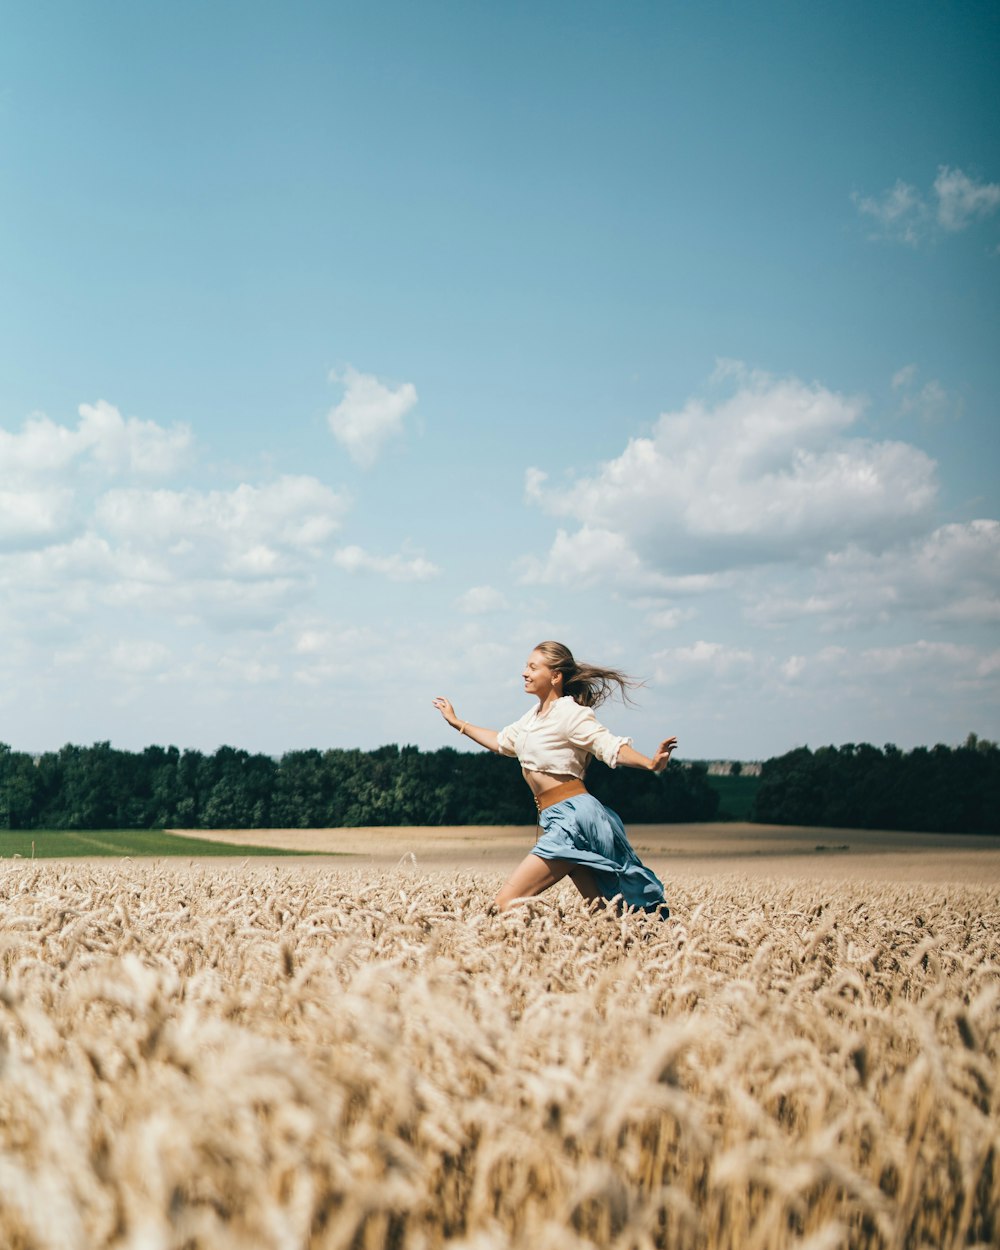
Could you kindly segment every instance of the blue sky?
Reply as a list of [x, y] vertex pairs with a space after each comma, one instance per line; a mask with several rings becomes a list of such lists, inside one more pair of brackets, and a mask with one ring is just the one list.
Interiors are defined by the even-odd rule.
[[670, 731], [689, 757], [763, 758], [801, 744], [960, 742], [969, 731], [1000, 737], [998, 389], [1000, 382], [1000, 16], [993, 4], [662, 4], [0, 3], [0, 738], [23, 750], [108, 739], [120, 747], [237, 745], [276, 753], [299, 746], [458, 745], [429, 704], [443, 692], [471, 722], [499, 726], [524, 711], [520, 666], [535, 641], [555, 636], [588, 661], [618, 665], [648, 680], [637, 709], [608, 708], [604, 719], [646, 749]]

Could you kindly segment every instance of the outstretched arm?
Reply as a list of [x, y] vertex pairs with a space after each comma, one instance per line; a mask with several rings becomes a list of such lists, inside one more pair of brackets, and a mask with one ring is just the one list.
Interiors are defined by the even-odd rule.
[[671, 755], [677, 744], [677, 737], [671, 737], [660, 743], [652, 758], [646, 757], [625, 743], [620, 747], [617, 760], [618, 765], [634, 767], [656, 772], [664, 771], [669, 763]]
[[450, 701], [443, 697], [433, 699], [433, 704], [450, 725], [478, 744], [495, 753], [499, 751], [498, 740], [498, 732], [492, 729], [475, 726], [461, 720], [456, 714]]

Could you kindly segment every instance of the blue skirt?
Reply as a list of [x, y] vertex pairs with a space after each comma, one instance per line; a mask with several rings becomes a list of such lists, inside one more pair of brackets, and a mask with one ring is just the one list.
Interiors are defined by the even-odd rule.
[[627, 907], [667, 916], [663, 886], [657, 876], [642, 863], [629, 842], [621, 819], [615, 812], [605, 807], [592, 795], [585, 793], [568, 798], [543, 809], [538, 816], [542, 832], [531, 853], [547, 860], [560, 860], [589, 869], [603, 898], [610, 900], [619, 897]]

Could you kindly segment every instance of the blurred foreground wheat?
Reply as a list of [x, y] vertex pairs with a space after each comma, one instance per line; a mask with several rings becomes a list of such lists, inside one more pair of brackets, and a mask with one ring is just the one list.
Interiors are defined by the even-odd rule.
[[671, 890], [672, 920], [588, 916], [569, 887], [500, 918], [483, 914], [496, 881], [457, 873], [309, 871], [290, 866], [0, 864], [0, 1244], [7, 1250], [208, 1250], [313, 1247], [477, 1250], [677, 1247], [740, 1250], [997, 1246], [999, 1238], [1000, 893], [994, 888], [749, 883], [736, 877], [693, 880]]

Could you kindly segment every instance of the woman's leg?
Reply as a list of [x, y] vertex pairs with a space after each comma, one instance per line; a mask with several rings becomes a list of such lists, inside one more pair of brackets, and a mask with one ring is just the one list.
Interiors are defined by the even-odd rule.
[[570, 870], [569, 875], [580, 893], [588, 904], [603, 898], [594, 875], [588, 867], [578, 865]]
[[576, 867], [566, 861], [557, 859], [545, 859], [529, 853], [513, 872], [501, 888], [493, 902], [493, 907], [500, 912], [506, 911], [519, 899], [537, 896], [560, 880]]

